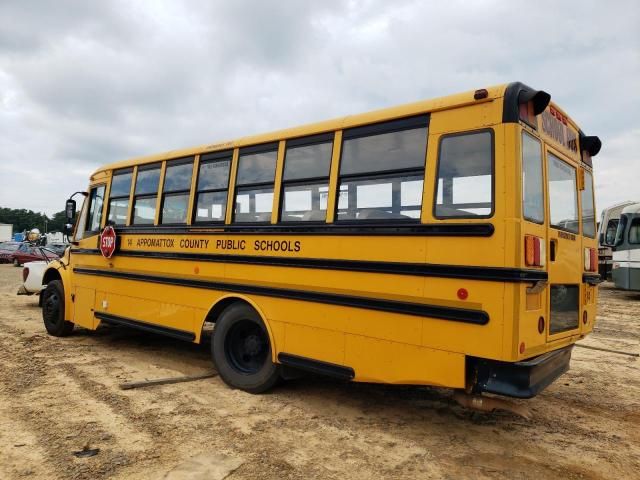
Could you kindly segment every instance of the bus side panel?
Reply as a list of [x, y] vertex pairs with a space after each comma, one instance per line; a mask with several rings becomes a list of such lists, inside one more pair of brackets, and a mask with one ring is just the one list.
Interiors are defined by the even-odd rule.
[[[149, 300], [130, 295], [102, 292], [98, 292], [96, 296], [96, 309], [103, 312], [128, 318], [141, 322], [155, 324], [178, 330], [196, 333], [196, 312], [194, 308], [169, 301]], [[163, 297], [168, 300], [172, 297]], [[149, 288], [148, 284], [143, 288]], [[173, 296], [177, 300], [179, 296]]]
[[283, 352], [339, 365], [345, 365], [345, 334], [340, 331], [312, 327], [290, 323], [285, 323], [285, 341], [282, 350]]
[[465, 384], [465, 355], [375, 339], [357, 335], [346, 335], [346, 354], [345, 363], [354, 369], [356, 381], [399, 384], [425, 384], [443, 386], [454, 388], [463, 388]]
[[90, 329], [95, 329], [96, 327], [94, 317], [95, 289], [76, 286], [74, 294], [74, 303], [75, 307], [74, 310], [73, 321], [76, 325]]

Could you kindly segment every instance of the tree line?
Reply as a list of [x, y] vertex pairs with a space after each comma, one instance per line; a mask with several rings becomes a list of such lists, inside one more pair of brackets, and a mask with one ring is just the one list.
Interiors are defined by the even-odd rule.
[[66, 221], [65, 210], [55, 213], [51, 218], [42, 213], [24, 209], [15, 209], [0, 207], [0, 223], [12, 224], [14, 233], [37, 228], [43, 233], [46, 231], [50, 232], [57, 231], [62, 231], [64, 225]]

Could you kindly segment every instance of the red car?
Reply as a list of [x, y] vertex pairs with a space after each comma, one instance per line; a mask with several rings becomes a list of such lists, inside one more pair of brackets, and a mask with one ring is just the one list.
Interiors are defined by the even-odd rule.
[[27, 243], [22, 243], [9, 257], [14, 266], [18, 267], [27, 262], [43, 260], [50, 261], [60, 257], [54, 252], [43, 247], [32, 246]]
[[20, 246], [20, 242], [7, 241], [9, 242], [4, 242], [0, 243], [0, 263], [11, 263], [12, 261], [10, 257], [18, 248]]

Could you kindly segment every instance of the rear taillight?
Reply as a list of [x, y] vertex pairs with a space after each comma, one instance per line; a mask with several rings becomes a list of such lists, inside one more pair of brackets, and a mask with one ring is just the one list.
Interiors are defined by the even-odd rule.
[[584, 248], [584, 267], [585, 271], [593, 272], [597, 271], [598, 265], [597, 251], [593, 248]]
[[538, 237], [530, 235], [525, 235], [525, 264], [528, 266], [536, 266], [540, 267], [545, 265], [545, 254], [544, 243], [542, 239]]
[[24, 266], [22, 274], [23, 278], [23, 282], [26, 282], [29, 272], [29, 268]]

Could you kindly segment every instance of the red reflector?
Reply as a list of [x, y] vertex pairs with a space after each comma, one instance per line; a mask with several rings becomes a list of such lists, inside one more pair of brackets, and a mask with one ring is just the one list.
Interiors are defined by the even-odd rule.
[[488, 91], [485, 89], [479, 89], [474, 92], [474, 99], [477, 100], [483, 99], [488, 97]]
[[522, 355], [525, 351], [525, 343], [523, 342], [521, 342], [519, 348], [520, 355], [521, 353]]
[[22, 274], [23, 278], [23, 282], [25, 282], [27, 278], [29, 273], [29, 268], [24, 266]]
[[538, 322], [538, 330], [540, 334], [544, 333], [545, 327], [545, 322], [544, 317], [540, 316]]
[[583, 314], [583, 324], [585, 324], [585, 326], [588, 322], [588, 315], [586, 311], [584, 311]]
[[458, 298], [462, 300], [466, 300], [468, 297], [468, 292], [466, 289], [462, 288], [460, 288], [459, 290], [458, 288], [457, 294]]
[[591, 248], [590, 251], [590, 257], [591, 271], [596, 272], [598, 263], [597, 258], [597, 253], [595, 248]]

